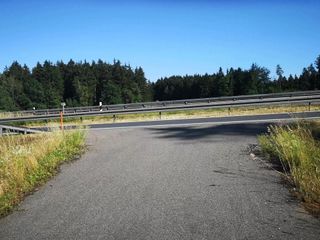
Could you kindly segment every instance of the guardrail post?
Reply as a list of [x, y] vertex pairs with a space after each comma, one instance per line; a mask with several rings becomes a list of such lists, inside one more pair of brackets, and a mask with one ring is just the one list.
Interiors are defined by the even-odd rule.
[[311, 111], [311, 102], [309, 102], [308, 106], [308, 110]]

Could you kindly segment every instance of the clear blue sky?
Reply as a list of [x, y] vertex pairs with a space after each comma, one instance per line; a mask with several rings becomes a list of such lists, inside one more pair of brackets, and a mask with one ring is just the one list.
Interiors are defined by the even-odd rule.
[[270, 69], [273, 77], [276, 64], [280, 64], [287, 75], [291, 73], [300, 75], [302, 68], [312, 63], [320, 53], [320, 1], [305, 0], [263, 1], [220, 0], [214, 1], [197, 0], [119, 1], [88, 0], [68, 1], [34, 1], [0, 0], [0, 70], [9, 65], [15, 60], [32, 68], [39, 61], [49, 60], [53, 62], [60, 60], [67, 61], [71, 58], [76, 61], [85, 60], [89, 61], [100, 59], [110, 62], [117, 59], [134, 67], [141, 66], [144, 70], [148, 79], [154, 81], [161, 77], [173, 75], [215, 73], [220, 66], [224, 69], [232, 67], [249, 68], [253, 62]]

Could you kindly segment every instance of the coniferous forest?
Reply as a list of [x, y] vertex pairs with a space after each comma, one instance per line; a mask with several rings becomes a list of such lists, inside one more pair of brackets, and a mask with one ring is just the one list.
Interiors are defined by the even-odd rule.
[[15, 110], [50, 108], [60, 107], [60, 102], [66, 102], [67, 107], [97, 105], [100, 101], [104, 104], [111, 104], [163, 100], [170, 100], [238, 95], [270, 93], [275, 92], [313, 90], [320, 89], [320, 55], [314, 63], [304, 68], [299, 76], [285, 75], [280, 65], [276, 65], [276, 79], [271, 79], [270, 70], [253, 63], [249, 69], [233, 68], [224, 70], [220, 68], [218, 72], [212, 74], [177, 76], [162, 78], [153, 83], [147, 80], [141, 67], [133, 69], [129, 65], [124, 65], [119, 61], [115, 61], [111, 64], [101, 60], [90, 62], [75, 62], [71, 59], [67, 64], [61, 61], [54, 64], [48, 61], [38, 64], [30, 70], [26, 65], [22, 66], [18, 62], [14, 62], [0, 74], [0, 110], [10, 111]]

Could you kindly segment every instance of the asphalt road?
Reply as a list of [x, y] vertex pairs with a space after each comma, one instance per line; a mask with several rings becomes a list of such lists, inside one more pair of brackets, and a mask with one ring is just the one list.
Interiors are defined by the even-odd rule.
[[248, 145], [257, 143], [256, 134], [266, 131], [266, 124], [252, 124], [171, 126], [101, 130], [88, 132], [88, 151], [81, 159], [63, 166], [61, 173], [32, 195], [28, 196], [15, 212], [0, 220], [0, 239], [162, 239], [309, 239], [320, 239], [320, 221], [306, 213], [298, 201], [291, 197], [287, 188], [281, 183], [281, 179], [276, 171], [266, 168], [262, 162], [251, 158], [248, 152]]
[[309, 112], [289, 113], [265, 114], [253, 115], [231, 116], [220, 117], [198, 118], [170, 120], [146, 121], [136, 122], [126, 122], [102, 124], [93, 124], [88, 126], [93, 129], [112, 128], [142, 127], [151, 126], [162, 126], [193, 125], [214, 124], [212, 123], [221, 124], [226, 124], [237, 123], [241, 124], [246, 123], [265, 123], [272, 122], [295, 121], [301, 119], [320, 119], [320, 111], [313, 111]]

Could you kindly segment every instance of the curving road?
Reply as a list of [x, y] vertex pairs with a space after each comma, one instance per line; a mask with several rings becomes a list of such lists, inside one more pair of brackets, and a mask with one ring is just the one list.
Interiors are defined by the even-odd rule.
[[100, 129], [127, 128], [131, 128], [135, 127], [140, 128], [140, 127], [144, 128], [150, 126], [183, 126], [194, 125], [217, 124], [236, 124], [259, 123], [284, 122], [297, 121], [303, 119], [320, 119], [320, 111], [308, 111], [310, 112], [286, 113], [265, 114], [249, 115], [242, 115], [218, 117], [198, 118], [183, 119], [173, 120], [159, 120], [151, 121], [131, 122], [127, 122], [100, 124], [95, 124], [89, 125], [90, 129], [95, 129], [102, 130]]
[[0, 220], [0, 239], [173, 239], [320, 239], [320, 221], [306, 213], [298, 201], [291, 197], [287, 188], [281, 183], [281, 179], [275, 171], [267, 168], [262, 162], [251, 158], [247, 147], [257, 143], [256, 135], [266, 130], [267, 123], [253, 124], [239, 123], [219, 125], [211, 122], [202, 125], [176, 126], [149, 126], [141, 128], [112, 129], [95, 131], [91, 130], [88, 134], [88, 151], [81, 159], [63, 166], [61, 173], [32, 195], [28, 196], [15, 212]]

